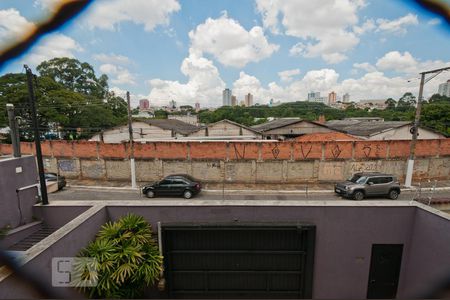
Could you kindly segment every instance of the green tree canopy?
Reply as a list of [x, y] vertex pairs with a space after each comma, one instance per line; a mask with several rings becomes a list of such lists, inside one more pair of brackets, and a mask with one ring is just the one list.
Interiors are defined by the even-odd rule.
[[[65, 135], [81, 131], [80, 137], [88, 137], [102, 130], [125, 122], [127, 114], [127, 104], [124, 99], [107, 90], [108, 85], [106, 76], [95, 77], [92, 67], [86, 63], [81, 63], [74, 59], [56, 58], [49, 61], [42, 62], [38, 68], [43, 76], [35, 76], [33, 82], [37, 101], [36, 105], [39, 118], [39, 130], [44, 133], [52, 129], [58, 128]], [[20, 126], [21, 138], [26, 139], [31, 138], [31, 122], [26, 74], [14, 74], [10, 73], [0, 77], [0, 126], [8, 126], [6, 103], [13, 103], [16, 109], [16, 115], [22, 119]], [[63, 71], [64, 65], [68, 65], [68, 71]], [[98, 83], [93, 84], [92, 80]]]
[[64, 57], [59, 58], [54, 58], [48, 61], [45, 61], [39, 64], [36, 69], [42, 77], [49, 77], [55, 81], [62, 84], [63, 86], [72, 91], [101, 98], [106, 96], [108, 89], [108, 77], [104, 74], [99, 77], [96, 77], [93, 67], [89, 64], [85, 62], [81, 62], [76, 59]]

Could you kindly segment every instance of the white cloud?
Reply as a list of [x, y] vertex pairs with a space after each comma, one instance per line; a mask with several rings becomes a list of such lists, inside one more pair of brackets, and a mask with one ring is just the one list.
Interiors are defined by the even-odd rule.
[[180, 5], [177, 0], [166, 0], [162, 1], [158, 0], [135, 0], [131, 1], [115, 0], [97, 0], [90, 6], [85, 19], [89, 27], [110, 30], [116, 30], [118, 25], [122, 22], [132, 22], [136, 24], [143, 24], [146, 31], [152, 31], [156, 26], [169, 24], [170, 19], [170, 15], [180, 10]]
[[35, 0], [34, 2], [34, 6], [40, 7], [49, 11], [54, 11], [57, 7], [57, 6], [63, 2], [62, 0]]
[[300, 43], [296, 43], [294, 46], [293, 45], [289, 51], [290, 56], [300, 56], [304, 55], [306, 46], [303, 43], [299, 42]]
[[198, 101], [202, 106], [218, 106], [222, 101], [222, 92], [226, 85], [221, 78], [218, 70], [214, 65], [212, 61], [198, 55], [191, 51], [190, 55], [184, 59], [181, 67], [181, 71], [188, 79], [187, 83], [182, 83], [175, 81], [156, 79], [149, 80], [151, 91], [147, 98], [153, 103], [157, 105], [168, 105], [168, 102], [173, 99], [180, 104], [193, 104]]
[[320, 57], [330, 64], [338, 63], [346, 59], [345, 53], [352, 49], [359, 43], [359, 37], [350, 29], [358, 23], [358, 10], [365, 5], [365, 1], [361, 0], [324, 0], [320, 1], [300, 0], [256, 0], [256, 8], [263, 18], [263, 26], [275, 33], [280, 33], [280, 22], [284, 29], [284, 33], [288, 35], [300, 38], [308, 42], [306, 44], [300, 43], [291, 48], [290, 55], [303, 55], [306, 57]]
[[414, 68], [417, 64], [417, 62], [413, 56], [407, 51], [402, 54], [398, 51], [392, 51], [387, 53], [381, 58], [377, 61], [376, 65], [379, 69], [384, 70], [394, 70], [398, 72], [404, 72], [408, 73], [411, 68]]
[[419, 23], [417, 15], [414, 15], [410, 13], [406, 15], [397, 19], [392, 20], [382, 19], [377, 19], [376, 23], [377, 23], [378, 26], [376, 30], [378, 32], [383, 31], [381, 32], [385, 32], [397, 34], [405, 34], [407, 31], [406, 26], [418, 25]]
[[84, 51], [82, 47], [73, 39], [63, 34], [58, 33], [54, 33], [44, 37], [32, 50], [30, 54], [26, 55], [22, 61], [32, 66], [35, 66], [42, 62], [42, 61], [49, 60], [56, 57], [66, 57], [75, 58], [75, 52], [79, 52]]
[[24, 37], [25, 34], [29, 32], [34, 28], [34, 24], [30, 22], [20, 14], [20, 12], [13, 8], [4, 10], [0, 10], [0, 44], [4, 46], [11, 43], [15, 42]]
[[210, 54], [222, 64], [226, 66], [242, 67], [251, 62], [257, 62], [265, 58], [270, 57], [273, 53], [279, 49], [279, 45], [270, 44], [264, 35], [262, 27], [256, 26], [248, 31], [240, 25], [237, 21], [229, 18], [225, 12], [220, 18], [216, 19], [208, 18], [204, 23], [197, 26], [195, 30], [192, 30], [189, 34], [191, 41], [191, 49], [199, 56], [203, 56], [204, 53]]
[[427, 24], [432, 26], [441, 24], [442, 23], [441, 19], [437, 18], [434, 18], [430, 20], [427, 23]]
[[128, 84], [135, 85], [136, 81], [135, 76], [131, 74], [127, 67], [133, 63], [130, 58], [126, 56], [114, 54], [113, 53], [107, 54], [101, 53], [93, 55], [94, 59], [98, 61], [103, 63], [99, 68], [101, 72], [107, 74], [111, 79], [111, 83], [119, 85], [124, 84]]
[[129, 70], [121, 66], [116, 65], [112, 64], [104, 64], [99, 67], [101, 72], [106, 74], [111, 77], [111, 82], [114, 84], [129, 84], [134, 85], [136, 84], [135, 79], [135, 75], [131, 74]]
[[288, 82], [292, 81], [294, 76], [300, 74], [300, 70], [298, 69], [290, 69], [292, 70], [287, 70], [279, 72], [278, 73], [279, 76], [281, 81], [284, 82]]
[[252, 93], [254, 96], [254, 103], [267, 104], [271, 98], [272, 99], [285, 102], [300, 101], [305, 100], [308, 92], [312, 90], [325, 92], [331, 90], [336, 86], [339, 75], [335, 70], [329, 69], [321, 69], [307, 72], [303, 78], [295, 81], [284, 87], [279, 85], [274, 82], [270, 83], [264, 88], [257, 77], [241, 72], [239, 78], [233, 83], [233, 94], [237, 96], [239, 99], [243, 99], [247, 93]]
[[103, 63], [108, 63], [120, 65], [127, 65], [132, 64], [132, 62], [129, 57], [121, 55], [117, 55], [112, 53], [108, 54], [100, 53], [102, 54], [97, 54], [93, 55], [93, 58]]
[[368, 19], [360, 26], [355, 26], [354, 25], [353, 30], [356, 34], [361, 35], [365, 33], [373, 30], [376, 28], [375, 21], [372, 19]]
[[[51, 59], [55, 57], [75, 57], [74, 53], [77, 52], [83, 51], [82, 47], [73, 39], [61, 33], [53, 33], [44, 36], [32, 49], [21, 61], [31, 66], [36, 66], [42, 61]], [[22, 38], [34, 28], [35, 24], [29, 21], [20, 14], [20, 12], [12, 8], [13, 9], [0, 10], [0, 43], [4, 45], [15, 42]]]
[[354, 68], [363, 70], [367, 72], [374, 72], [376, 71], [376, 67], [367, 62], [363, 62], [365, 63], [354, 63], [353, 66]]
[[415, 58], [407, 51], [403, 53], [396, 51], [392, 51], [387, 53], [381, 58], [377, 61], [376, 66], [381, 70], [390, 70], [410, 76], [416, 76], [421, 72], [444, 67], [446, 66], [450, 66], [450, 61], [445, 62], [445, 61], [438, 60], [432, 61], [434, 60], [419, 61], [421, 60]]

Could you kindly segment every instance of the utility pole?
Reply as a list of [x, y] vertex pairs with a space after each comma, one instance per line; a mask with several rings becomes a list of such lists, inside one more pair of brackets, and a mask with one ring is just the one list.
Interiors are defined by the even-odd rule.
[[19, 134], [18, 130], [17, 121], [15, 116], [14, 105], [12, 104], [6, 104], [7, 111], [8, 115], [10, 131], [10, 134], [13, 147], [13, 153], [14, 157], [21, 157], [20, 144]]
[[[450, 66], [445, 68], [442, 68], [424, 72], [420, 73], [421, 75], [421, 79], [420, 83], [419, 94], [416, 111], [415, 118], [411, 132], [412, 134], [412, 139], [410, 145], [410, 153], [407, 165], [405, 184], [406, 187], [412, 187], [412, 180], [414, 165], [415, 155], [415, 151], [417, 140], [421, 114], [422, 102], [424, 85], [432, 79], [444, 71], [450, 70]], [[428, 74], [434, 74], [432, 76], [425, 80], [425, 76]]]
[[23, 65], [26, 70], [27, 79], [29, 95], [29, 102], [31, 110], [32, 124], [34, 131], [34, 138], [36, 150], [36, 157], [38, 165], [38, 169], [40, 181], [40, 186], [42, 202], [43, 205], [49, 205], [48, 198], [44, 170], [41, 147], [40, 142], [40, 136], [39, 132], [37, 116], [35, 104], [36, 100], [34, 92], [33, 84], [32, 79], [33, 81], [33, 75], [31, 69], [27, 65]]
[[128, 91], [127, 92], [126, 97], [127, 97], [128, 117], [129, 136], [130, 144], [130, 154], [131, 174], [132, 188], [136, 188], [136, 173], [135, 169], [134, 148], [133, 134], [132, 121], [131, 106], [130, 99], [130, 95]]

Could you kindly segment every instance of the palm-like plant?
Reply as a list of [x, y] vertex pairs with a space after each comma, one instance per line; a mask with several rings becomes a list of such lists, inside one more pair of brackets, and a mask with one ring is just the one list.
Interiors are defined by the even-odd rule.
[[145, 287], [154, 284], [159, 277], [162, 267], [162, 255], [161, 257], [156, 243], [152, 236], [151, 225], [140, 216], [129, 214], [114, 223], [110, 222], [104, 225], [93, 242], [80, 252], [79, 256], [95, 258], [97, 271], [93, 273], [85, 272], [80, 279], [85, 280], [97, 280], [97, 285], [94, 287], [80, 287], [82, 290], [87, 291], [91, 298], [133, 298], [141, 296]]

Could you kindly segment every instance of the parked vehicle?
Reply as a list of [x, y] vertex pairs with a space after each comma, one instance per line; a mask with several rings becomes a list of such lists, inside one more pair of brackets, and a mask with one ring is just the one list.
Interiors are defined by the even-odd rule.
[[149, 198], [153, 198], [157, 196], [182, 196], [187, 199], [189, 199], [196, 195], [200, 192], [202, 187], [200, 182], [192, 177], [188, 175], [184, 174], [176, 174], [165, 177], [163, 180], [144, 186], [141, 192]]
[[390, 174], [386, 174], [375, 172], [373, 173], [355, 173], [351, 178], [344, 182], [337, 183], [335, 186], [335, 193], [344, 197], [352, 198], [356, 200], [361, 200], [366, 197], [377, 196], [386, 196], [393, 200], [397, 199], [401, 192], [399, 183], [396, 177]]
[[55, 173], [45, 173], [45, 180], [49, 182], [56, 181], [58, 184], [58, 190], [59, 190], [63, 189], [66, 185], [66, 180], [64, 176], [61, 176]]

